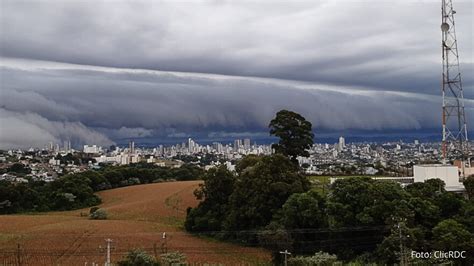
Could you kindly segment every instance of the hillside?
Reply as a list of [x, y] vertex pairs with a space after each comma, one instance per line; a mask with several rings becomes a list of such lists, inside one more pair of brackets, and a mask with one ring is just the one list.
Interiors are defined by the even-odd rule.
[[[185, 253], [190, 263], [224, 263], [228, 265], [245, 263], [253, 264], [259, 261], [269, 261], [270, 255], [262, 249], [248, 248], [192, 236], [181, 229], [181, 225], [184, 218], [186, 208], [198, 204], [192, 192], [197, 188], [199, 181], [185, 181], [132, 186], [104, 191], [98, 193], [104, 202], [99, 206], [108, 210], [109, 220], [90, 220], [86, 217], [80, 215], [88, 213], [89, 209], [64, 212], [53, 212], [44, 214], [24, 215], [0, 215], [0, 264], [17, 263], [19, 253], [22, 265], [49, 265], [53, 264], [66, 265], [89, 265], [93, 262], [103, 264], [105, 251], [105, 239], [109, 238], [113, 240], [112, 261], [120, 260], [127, 250], [134, 248], [142, 248], [152, 254], [158, 255], [162, 252], [169, 251], [178, 251]], [[161, 237], [166, 232], [166, 241]], [[20, 248], [18, 253], [18, 244]]]

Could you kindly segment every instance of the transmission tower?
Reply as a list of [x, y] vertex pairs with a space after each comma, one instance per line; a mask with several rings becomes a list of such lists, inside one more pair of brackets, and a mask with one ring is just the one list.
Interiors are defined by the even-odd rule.
[[467, 128], [464, 107], [464, 101], [463, 92], [459, 62], [459, 58], [455, 28], [454, 14], [456, 13], [453, 9], [452, 0], [442, 0], [442, 22], [441, 26], [442, 36], [442, 59], [443, 63], [442, 86], [442, 95], [443, 99], [442, 108], [443, 137], [442, 142], [442, 148], [443, 162], [446, 163], [450, 158], [461, 159], [463, 167], [466, 160], [469, 154]]

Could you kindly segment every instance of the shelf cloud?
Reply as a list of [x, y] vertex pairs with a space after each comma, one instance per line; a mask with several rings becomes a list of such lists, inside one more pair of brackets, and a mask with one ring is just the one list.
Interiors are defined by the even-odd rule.
[[[197, 132], [218, 133], [263, 132], [276, 111], [285, 108], [300, 112], [311, 121], [316, 129], [400, 130], [414, 130], [439, 127], [440, 121], [440, 9], [438, 1], [318, 1], [286, 2], [264, 1], [202, 1], [191, 3], [164, 1], [77, 1], [67, 2], [49, 1], [27, 2], [6, 0], [1, 2], [0, 22], [2, 27], [1, 48], [0, 148], [23, 146], [41, 146], [50, 141], [61, 141], [73, 138], [76, 143], [93, 143], [108, 145], [121, 138], [164, 136]], [[474, 71], [473, 5], [473, 1], [456, 1], [457, 29], [469, 125], [473, 123]], [[18, 132], [28, 132], [28, 141], [17, 140]]]
[[[66, 138], [67, 132], [74, 133], [78, 143], [111, 143], [111, 139], [176, 134], [182, 132], [226, 132], [265, 131], [268, 123], [277, 111], [284, 108], [300, 112], [311, 121], [316, 129], [348, 129], [381, 130], [434, 128], [439, 122], [439, 108], [440, 100], [438, 96], [401, 92], [372, 90], [312, 83], [242, 77], [179, 73], [144, 70], [78, 66], [66, 64], [56, 64], [36, 62], [23, 62], [1, 67], [4, 87], [0, 103], [3, 113], [0, 119], [3, 128], [14, 127], [10, 120], [15, 119], [43, 129], [30, 131], [44, 137], [44, 129], [57, 140]], [[18, 132], [2, 130], [1, 140], [14, 138]], [[467, 100], [467, 108], [473, 108], [472, 100]], [[81, 128], [79, 132], [70, 130], [70, 128]], [[63, 132], [54, 133], [59, 129], [58, 122]]]

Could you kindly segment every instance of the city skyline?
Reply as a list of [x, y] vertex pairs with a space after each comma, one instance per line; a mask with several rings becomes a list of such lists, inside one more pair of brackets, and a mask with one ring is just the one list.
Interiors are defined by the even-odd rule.
[[[262, 2], [258, 3], [204, 2], [199, 4], [162, 2], [155, 4], [136, 3], [120, 1], [111, 5], [106, 2], [73, 2], [60, 4], [50, 1], [24, 4], [13, 1], [2, 1], [1, 23], [2, 27], [1, 54], [0, 149], [40, 147], [51, 141], [59, 143], [70, 140], [76, 145], [87, 143], [107, 145], [134, 138], [165, 139], [184, 138], [201, 134], [211, 139], [223, 135], [236, 136], [243, 134], [265, 136], [269, 120], [281, 109], [290, 109], [300, 113], [313, 123], [314, 132], [363, 132], [367, 135], [393, 132], [441, 134], [440, 59], [440, 12], [438, 1], [371, 1], [363, 3], [357, 1], [280, 3]], [[456, 1], [457, 31], [463, 76], [468, 127], [474, 123], [473, 61], [472, 1]], [[378, 18], [381, 24], [369, 26], [369, 22]]]

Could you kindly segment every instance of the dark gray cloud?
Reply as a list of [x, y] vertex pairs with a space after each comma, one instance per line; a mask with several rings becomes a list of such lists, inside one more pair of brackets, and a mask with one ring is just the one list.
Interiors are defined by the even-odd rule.
[[[1, 17], [2, 33], [1, 43], [3, 56], [90, 65], [126, 68], [134, 68], [290, 79], [341, 85], [362, 86], [366, 89], [376, 89], [433, 94], [438, 94], [440, 70], [440, 4], [438, 0], [372, 1], [300, 1], [296, 2], [260, 1], [203, 1], [199, 2], [99, 1], [15, 1], [3, 0]], [[457, 12], [457, 30], [467, 95], [472, 97], [473, 81], [473, 2], [469, 0], [455, 1]]]
[[[365, 90], [355, 87], [332, 86], [321, 84], [266, 79], [166, 72], [145, 70], [108, 68], [26, 61], [22, 62], [6, 60], [1, 69], [3, 77], [0, 105], [4, 114], [0, 121], [4, 125], [10, 125], [11, 117], [34, 126], [42, 125], [43, 131], [29, 131], [42, 136], [34, 139], [43, 140], [45, 131], [55, 139], [68, 138], [66, 133], [56, 133], [59, 123], [68, 132], [69, 125], [82, 128], [83, 136], [75, 131], [76, 143], [88, 143], [92, 142], [111, 143], [110, 139], [136, 137], [182, 135], [188, 132], [226, 132], [265, 131], [268, 123], [278, 110], [285, 108], [300, 112], [311, 121], [316, 129], [336, 129], [390, 130], [394, 129], [409, 130], [438, 127], [440, 97], [431, 95], [377, 90]], [[2, 131], [0, 143], [12, 143], [4, 140], [14, 139], [18, 131]], [[473, 102], [467, 99], [468, 117], [472, 117]]]
[[96, 131], [86, 127], [80, 122], [54, 121], [49, 120], [36, 113], [32, 113], [27, 111], [22, 113], [9, 111], [0, 107], [0, 124], [1, 128], [0, 135], [0, 149], [20, 148], [27, 149], [31, 147], [44, 147], [50, 142], [57, 143], [61, 143], [66, 140], [70, 140], [73, 144], [77, 145], [87, 143], [94, 143], [102, 145], [109, 145], [113, 143], [108, 137]]
[[[111, 144], [113, 139], [156, 136], [188, 136], [189, 132], [210, 132], [209, 136], [222, 136], [263, 130], [276, 111], [286, 108], [301, 112], [319, 129], [406, 130], [438, 128], [440, 121], [440, 2], [436, 1], [312, 1], [287, 2], [269, 1], [151, 2], [145, 1], [19, 1], [1, 0], [0, 4], [1, 48], [0, 148], [31, 145], [42, 146], [46, 142], [74, 138], [76, 143]], [[473, 1], [456, 1], [455, 6], [468, 120], [472, 124], [474, 90], [473, 29]], [[28, 142], [18, 141], [18, 132], [29, 131]]]

